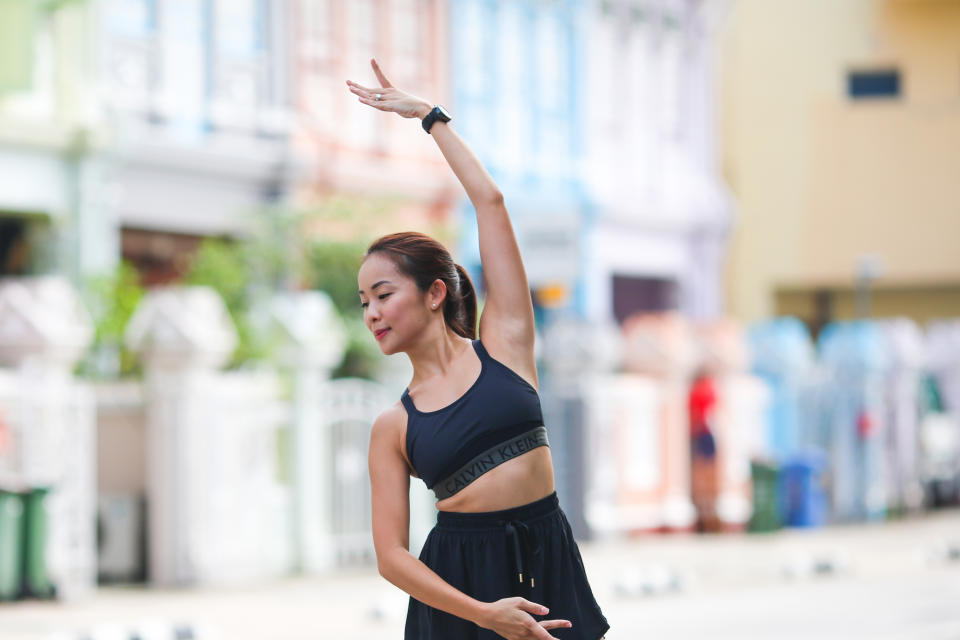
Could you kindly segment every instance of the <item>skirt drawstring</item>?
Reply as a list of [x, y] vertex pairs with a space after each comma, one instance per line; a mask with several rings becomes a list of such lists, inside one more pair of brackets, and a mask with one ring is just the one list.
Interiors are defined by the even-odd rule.
[[535, 586], [534, 570], [532, 565], [535, 559], [539, 560], [542, 550], [541, 544], [527, 524], [519, 520], [509, 520], [504, 523], [504, 528], [508, 543], [512, 551], [514, 567], [513, 574], [517, 576], [516, 587], [513, 594], [527, 597], [531, 597]]

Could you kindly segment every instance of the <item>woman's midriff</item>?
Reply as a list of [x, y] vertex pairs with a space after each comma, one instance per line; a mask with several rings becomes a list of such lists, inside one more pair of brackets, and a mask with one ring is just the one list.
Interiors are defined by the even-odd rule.
[[437, 510], [460, 512], [478, 512], [502, 510], [531, 503], [549, 495], [554, 491], [554, 475], [550, 447], [541, 446], [503, 463], [487, 472], [454, 495], [436, 502]]

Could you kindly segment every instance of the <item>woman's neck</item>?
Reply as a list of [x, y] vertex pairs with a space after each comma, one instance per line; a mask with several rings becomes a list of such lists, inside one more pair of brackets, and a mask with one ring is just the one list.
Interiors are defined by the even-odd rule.
[[428, 381], [448, 375], [455, 363], [471, 345], [469, 340], [444, 327], [442, 333], [434, 336], [426, 335], [414, 346], [406, 351], [413, 367], [414, 373], [409, 386], [411, 388]]

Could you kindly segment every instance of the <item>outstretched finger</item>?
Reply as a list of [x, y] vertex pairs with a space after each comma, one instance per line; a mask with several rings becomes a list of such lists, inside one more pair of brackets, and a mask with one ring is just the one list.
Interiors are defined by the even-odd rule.
[[547, 632], [545, 628], [537, 624], [531, 630], [533, 637], [539, 640], [556, 640], [556, 637]]
[[350, 92], [358, 96], [368, 98], [374, 97], [374, 92], [360, 87], [354, 84], [347, 84]]
[[571, 628], [572, 624], [569, 620], [557, 619], [549, 620], [539, 621], [539, 623], [543, 628], [548, 630], [558, 628]]
[[366, 94], [371, 95], [380, 91], [379, 89], [375, 89], [366, 87], [350, 80], [347, 80], [347, 86], [356, 93], [362, 93]]
[[389, 111], [390, 109], [386, 107], [385, 103], [382, 101], [376, 101], [372, 99], [360, 96], [358, 100], [362, 103], [383, 111]]
[[386, 77], [383, 73], [375, 59], [371, 59], [371, 64], [374, 71], [381, 86], [385, 88], [389, 88], [393, 86]]
[[549, 609], [543, 605], [529, 601], [523, 598], [518, 598], [518, 607], [522, 610], [532, 614], [543, 615], [548, 614]]

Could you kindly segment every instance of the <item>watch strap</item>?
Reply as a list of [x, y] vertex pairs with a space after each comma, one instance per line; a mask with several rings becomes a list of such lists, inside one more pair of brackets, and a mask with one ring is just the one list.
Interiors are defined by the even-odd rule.
[[445, 115], [438, 104], [422, 119], [422, 126], [425, 132], [429, 134], [432, 127], [437, 121], [446, 122], [450, 120], [450, 117]]

